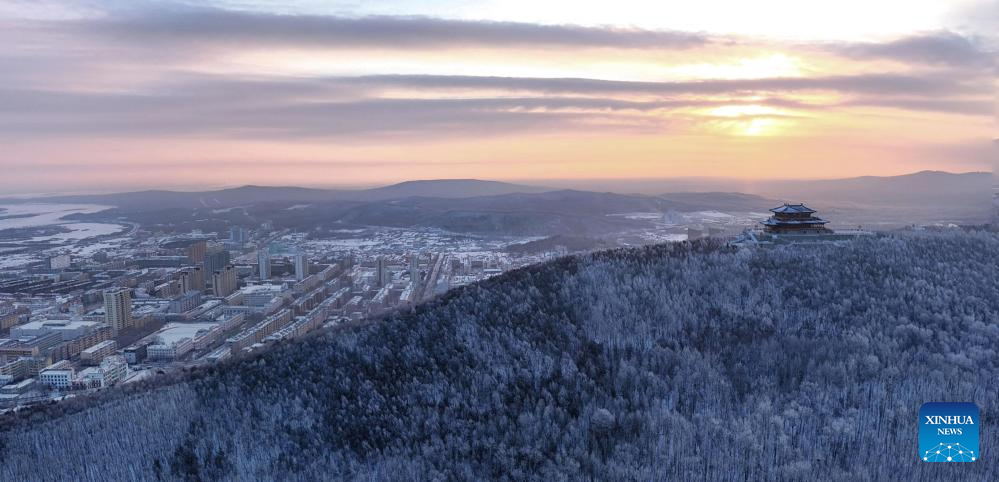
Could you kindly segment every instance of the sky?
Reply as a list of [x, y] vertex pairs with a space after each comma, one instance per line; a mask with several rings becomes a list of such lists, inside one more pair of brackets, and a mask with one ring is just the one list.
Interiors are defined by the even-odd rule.
[[855, 0], [543, 1], [280, 1], [0, 0], [0, 194], [205, 188], [243, 185], [366, 186], [416, 179], [471, 178], [504, 180], [685, 178], [804, 179], [903, 174], [923, 170], [961, 172], [990, 170], [996, 126], [999, 48], [999, 0]]

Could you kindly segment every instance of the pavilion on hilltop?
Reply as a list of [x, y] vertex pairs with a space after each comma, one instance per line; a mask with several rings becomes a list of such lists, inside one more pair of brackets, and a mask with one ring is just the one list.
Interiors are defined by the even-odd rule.
[[766, 233], [775, 234], [830, 234], [833, 232], [824, 226], [829, 222], [813, 215], [817, 212], [802, 204], [786, 204], [769, 210], [774, 214], [762, 223]]

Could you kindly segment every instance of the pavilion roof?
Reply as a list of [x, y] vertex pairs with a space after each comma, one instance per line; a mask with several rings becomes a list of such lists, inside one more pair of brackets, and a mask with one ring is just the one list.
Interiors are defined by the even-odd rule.
[[776, 208], [770, 209], [771, 212], [784, 214], [782, 213], [810, 214], [817, 212], [809, 208], [802, 203], [798, 204], [791, 204], [785, 203], [784, 205]]

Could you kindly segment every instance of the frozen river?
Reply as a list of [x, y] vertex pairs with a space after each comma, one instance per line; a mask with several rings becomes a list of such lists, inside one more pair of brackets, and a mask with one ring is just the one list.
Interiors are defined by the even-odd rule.
[[54, 249], [73, 254], [80, 254], [94, 250], [89, 248], [91, 238], [116, 234], [124, 231], [128, 227], [120, 224], [106, 223], [82, 222], [64, 217], [74, 214], [88, 214], [100, 212], [112, 208], [104, 205], [84, 204], [23, 203], [25, 204], [0, 204], [0, 231], [11, 229], [39, 228], [49, 226], [58, 226], [68, 231], [51, 234], [35, 236], [29, 239], [6, 239], [0, 233], [0, 242], [15, 245], [24, 245], [45, 243], [48, 249], [35, 252], [5, 255], [0, 251], [0, 268], [19, 266], [39, 259]]
[[100, 212], [112, 208], [108, 206], [87, 204], [59, 204], [37, 203], [27, 203], [23, 204], [12, 204], [0, 205], [0, 230], [6, 229], [36, 227], [58, 224], [65, 224], [71, 222], [61, 218], [73, 214], [87, 214]]

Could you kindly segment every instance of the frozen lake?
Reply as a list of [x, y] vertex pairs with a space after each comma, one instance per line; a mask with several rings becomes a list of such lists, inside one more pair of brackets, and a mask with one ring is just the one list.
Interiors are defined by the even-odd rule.
[[29, 238], [20, 237], [16, 239], [5, 238], [0, 234], [0, 242], [16, 247], [5, 249], [9, 251], [18, 251], [16, 246], [45, 245], [37, 250], [25, 253], [7, 254], [0, 252], [0, 268], [18, 267], [42, 259], [51, 252], [57, 251], [74, 255], [86, 254], [91, 255], [96, 251], [108, 249], [120, 244], [124, 239], [106, 239], [101, 243], [86, 241], [93, 238], [125, 232], [126, 227], [120, 224], [85, 222], [64, 218], [69, 215], [97, 213], [112, 208], [104, 205], [84, 204], [27, 203], [23, 204], [0, 204], [0, 230], [42, 228], [48, 226], [58, 226], [67, 231], [36, 236]]
[[28, 204], [18, 204], [0, 205], [0, 230], [30, 228], [57, 225], [69, 230], [70, 232], [32, 238], [32, 242], [52, 241], [63, 243], [116, 233], [124, 229], [123, 225], [104, 223], [98, 223], [80, 222], [63, 218], [73, 214], [86, 214], [95, 213], [110, 209], [110, 206], [83, 204], [57, 204], [32, 203]]

